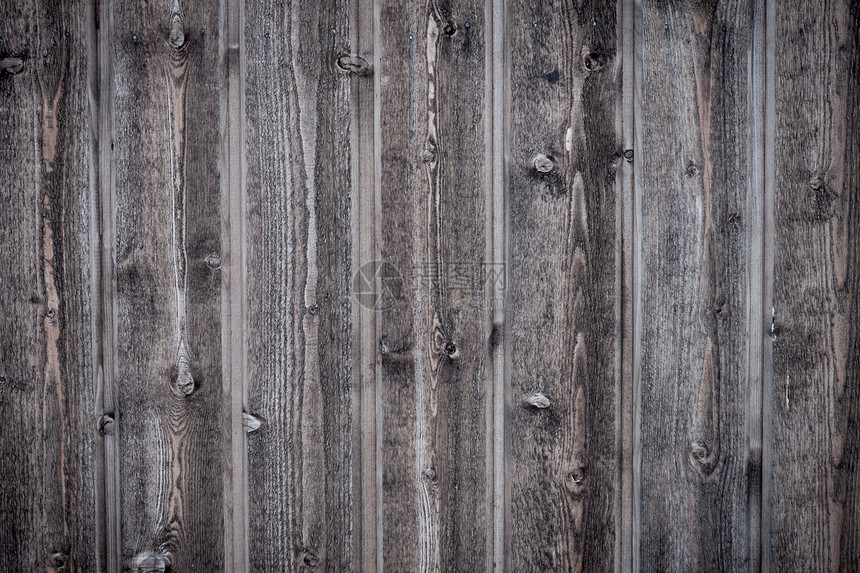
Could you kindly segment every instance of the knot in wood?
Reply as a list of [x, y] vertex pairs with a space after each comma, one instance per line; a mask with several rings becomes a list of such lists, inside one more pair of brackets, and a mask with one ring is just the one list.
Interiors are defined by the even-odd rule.
[[67, 557], [64, 553], [60, 552], [54, 552], [50, 557], [50, 566], [56, 570], [60, 570], [65, 568], [68, 561]]
[[314, 568], [318, 566], [320, 560], [316, 553], [307, 549], [303, 554], [302, 558], [302, 562], [305, 567]]
[[590, 72], [596, 71], [603, 67], [605, 60], [600, 54], [594, 52], [590, 52], [583, 56], [583, 64], [586, 70]]
[[686, 175], [691, 178], [696, 176], [699, 172], [699, 168], [698, 167], [695, 163], [691, 162], [687, 165], [686, 171]]
[[435, 158], [435, 154], [432, 150], [426, 149], [425, 149], [422, 154], [422, 159], [424, 163], [431, 163]]
[[370, 69], [369, 63], [363, 58], [357, 55], [349, 54], [344, 54], [337, 58], [336, 64], [341, 70], [359, 75], [365, 75], [369, 73]]
[[97, 429], [100, 435], [111, 435], [114, 433], [115, 425], [115, 420], [112, 413], [106, 413], [101, 416], [98, 420], [97, 425]]
[[699, 462], [703, 462], [708, 456], [709, 452], [707, 445], [702, 441], [697, 440], [692, 443], [691, 448], [691, 453], [694, 459]]
[[425, 478], [431, 481], [435, 481], [437, 475], [435, 471], [432, 467], [429, 467], [425, 469], [424, 474]]
[[541, 409], [545, 409], [550, 407], [551, 403], [549, 399], [543, 394], [539, 392], [536, 392], [529, 395], [526, 400], [528, 404], [536, 408]]
[[538, 154], [533, 161], [534, 166], [536, 170], [543, 173], [547, 173], [553, 170], [554, 166], [554, 162], [550, 158], [543, 154]]
[[255, 431], [259, 429], [262, 425], [262, 421], [258, 418], [246, 412], [243, 412], [242, 417], [243, 429], [246, 433], [250, 433]]
[[169, 554], [162, 553], [158, 553], [151, 551], [144, 551], [133, 558], [132, 564], [134, 573], [165, 573], [170, 564], [170, 558]]
[[319, 314], [319, 305], [315, 303], [311, 304], [308, 308], [308, 313], [313, 316], [315, 316]]
[[210, 254], [205, 257], [204, 261], [207, 266], [211, 269], [216, 270], [222, 268], [222, 260], [218, 255], [214, 254]]
[[443, 31], [445, 35], [450, 36], [454, 35], [456, 31], [456, 26], [451, 22], [447, 22], [443, 28]]
[[13, 57], [7, 57], [0, 60], [0, 70], [9, 74], [16, 74], [20, 72], [23, 68], [23, 60], [19, 58]]
[[820, 177], [816, 176], [809, 180], [808, 184], [811, 189], [817, 191], [821, 189], [823, 185], [823, 181]]
[[579, 485], [584, 481], [585, 477], [585, 467], [576, 467], [569, 473], [569, 479], [575, 484]]
[[444, 345], [444, 352], [450, 357], [454, 357], [457, 353], [457, 347], [454, 342], [449, 340]]
[[185, 43], [185, 36], [181, 18], [179, 14], [174, 14], [172, 20], [171, 30], [170, 32], [169, 41], [172, 47], [176, 49], [182, 48]]
[[632, 149], [628, 149], [624, 151], [623, 155], [626, 161], [628, 162], [632, 162], [634, 157], [634, 152]]

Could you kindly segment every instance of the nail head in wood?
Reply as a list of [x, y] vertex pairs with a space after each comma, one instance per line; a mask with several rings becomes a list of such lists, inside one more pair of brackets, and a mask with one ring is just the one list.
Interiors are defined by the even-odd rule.
[[538, 154], [533, 161], [534, 166], [536, 170], [542, 173], [547, 173], [553, 170], [554, 166], [554, 162], [550, 158], [543, 154]]
[[551, 403], [549, 399], [543, 394], [539, 392], [536, 392], [529, 395], [526, 400], [528, 404], [536, 408], [541, 409], [545, 409], [550, 407]]

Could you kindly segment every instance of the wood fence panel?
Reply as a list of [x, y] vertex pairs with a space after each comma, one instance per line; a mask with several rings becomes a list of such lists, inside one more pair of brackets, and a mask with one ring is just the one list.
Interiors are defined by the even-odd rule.
[[248, 528], [251, 571], [360, 570], [361, 526], [361, 499], [360, 402], [355, 359], [358, 332], [350, 328], [356, 300], [350, 295], [354, 270], [351, 255], [356, 230], [351, 195], [353, 183], [350, 130], [357, 115], [351, 107], [353, 90], [372, 81], [365, 60], [351, 51], [350, 36], [354, 25], [349, 2], [335, 0], [318, 3], [245, 2], [242, 43], [245, 189], [243, 222], [245, 242], [242, 278], [245, 282], [246, 382], [249, 423], [262, 426], [248, 434]]
[[860, 446], [860, 346], [860, 314], [860, 182], [860, 125], [857, 114], [860, 107], [860, 9], [856, 2], [841, 1], [824, 4], [805, 1], [789, 8], [780, 4], [770, 7], [774, 49], [772, 60], [774, 111], [772, 134], [774, 170], [772, 295], [773, 299], [772, 378], [767, 405], [770, 456], [769, 511], [766, 565], [772, 570], [849, 571], [860, 568], [860, 472], [856, 471]]
[[384, 570], [486, 569], [492, 565], [491, 411], [493, 386], [490, 349], [490, 293], [486, 283], [492, 279], [490, 211], [492, 203], [487, 170], [488, 96], [486, 89], [489, 30], [484, 3], [472, 0], [422, 5], [383, 0], [379, 6], [377, 93], [379, 100], [379, 245], [381, 261], [379, 324], [382, 490], [382, 557]]
[[635, 494], [639, 536], [634, 542], [634, 570], [689, 571], [745, 570], [758, 553], [757, 532], [748, 530], [747, 517], [759, 509], [758, 449], [750, 448], [758, 433], [760, 401], [756, 400], [761, 369], [761, 306], [751, 293], [761, 292], [762, 269], [752, 264], [753, 253], [761, 253], [761, 222], [760, 141], [754, 140], [753, 125], [764, 110], [755, 94], [762, 53], [754, 50], [756, 2], [742, 0], [737, 2], [677, 3], [643, 1], [637, 5], [636, 36], [637, 55], [635, 201], [638, 230], [635, 258], [638, 264], [637, 345], [634, 368], [638, 369], [638, 486]]
[[514, 1], [507, 6], [510, 87], [509, 148], [507, 171], [508, 228], [508, 365], [510, 381], [506, 419], [508, 449], [510, 571], [609, 570], [615, 567], [620, 495], [620, 422], [616, 417], [620, 391], [620, 322], [621, 278], [616, 241], [620, 241], [619, 220], [621, 205], [616, 176], [622, 162], [621, 131], [615, 116], [621, 105], [621, 69], [617, 45], [616, 3], [594, 2], [577, 7]]
[[111, 77], [112, 139], [100, 143], [111, 148], [112, 175], [109, 203], [114, 210], [114, 227], [105, 229], [105, 239], [113, 245], [115, 261], [116, 371], [108, 379], [115, 385], [119, 443], [119, 489], [122, 567], [148, 570], [168, 566], [175, 571], [224, 569], [222, 356], [221, 351], [221, 213], [219, 146], [219, 90], [221, 86], [218, 6], [207, 2], [166, 5], [126, 1], [110, 2], [102, 23], [109, 28], [110, 63], [103, 68]]
[[98, 284], [93, 262], [98, 248], [95, 208], [94, 163], [90, 79], [96, 63], [90, 50], [93, 13], [86, 2], [73, 2], [54, 8], [30, 1], [0, 5], [0, 203], [0, 301], [0, 414], [2, 421], [0, 444], [0, 568], [4, 571], [95, 570], [104, 553], [96, 527], [100, 518], [97, 505], [97, 417], [95, 388], [98, 375]]

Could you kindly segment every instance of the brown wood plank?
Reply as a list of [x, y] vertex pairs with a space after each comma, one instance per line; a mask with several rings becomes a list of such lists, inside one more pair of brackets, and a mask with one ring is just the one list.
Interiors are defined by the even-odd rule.
[[393, 300], [381, 299], [379, 350], [381, 354], [383, 567], [387, 570], [489, 569], [493, 558], [492, 495], [492, 425], [493, 383], [490, 304], [493, 282], [504, 268], [492, 265], [492, 199], [486, 166], [488, 141], [487, 43], [491, 39], [483, 1], [472, 0], [422, 5], [383, 1], [379, 5], [378, 55], [381, 155], [379, 242], [383, 268], [399, 274], [399, 285], [387, 275], [380, 281], [383, 294], [392, 286]]
[[117, 364], [114, 384], [117, 397], [122, 538], [121, 545], [122, 567], [147, 569], [168, 565], [174, 571], [219, 570], [224, 568], [222, 359], [221, 354], [221, 206], [219, 164], [219, 90], [221, 86], [218, 6], [207, 2], [166, 5], [114, 1], [110, 6], [113, 133], [111, 138], [115, 227], [111, 240], [115, 250]]
[[749, 129], [763, 112], [762, 99], [752, 94], [761, 84], [752, 74], [760, 72], [763, 53], [753, 45], [755, 2], [743, 0], [735, 2], [677, 3], [642, 1], [637, 12], [637, 95], [636, 204], [638, 219], [639, 300], [638, 327], [641, 339], [637, 351], [639, 410], [638, 550], [633, 565], [644, 570], [744, 570], [758, 555], [755, 533], [747, 529], [749, 514], [757, 510], [760, 475], [758, 452], [750, 448], [760, 414], [749, 410], [760, 385], [761, 337], [753, 333], [761, 325], [760, 296], [753, 300], [750, 293], [761, 289], [761, 266], [752, 267], [752, 252], [761, 253], [761, 183], [755, 174], [761, 143]]
[[319, 3], [244, 2], [243, 64], [246, 261], [247, 413], [261, 420], [262, 426], [248, 435], [249, 564], [252, 571], [328, 570], [359, 570], [362, 538], [361, 505], [362, 480], [359, 403], [360, 394], [356, 384], [352, 286], [353, 212], [350, 138], [352, 89], [372, 86], [372, 78], [350, 46], [351, 6], [342, 0]]
[[0, 443], [0, 570], [9, 571], [95, 570], [105, 556], [96, 527], [96, 429], [95, 388], [98, 366], [95, 295], [97, 284], [93, 263], [96, 231], [92, 120], [89, 96], [90, 73], [96, 66], [90, 51], [93, 12], [85, 1], [59, 6], [42, 6], [32, 1], [0, 5], [0, 123], [4, 132], [0, 145], [0, 294], [0, 414], [3, 419]]
[[768, 537], [765, 541], [769, 570], [848, 571], [860, 568], [860, 472], [856, 471], [860, 446], [860, 326], [860, 183], [860, 119], [860, 7], [856, 2], [842, 1], [829, 3], [801, 2], [789, 8], [776, 4], [771, 23], [774, 30], [774, 119], [773, 286], [774, 330], [772, 338], [773, 371], [768, 403], [770, 466]]
[[510, 506], [509, 529], [510, 571], [610, 570], [615, 566], [619, 509], [620, 420], [616, 420], [620, 389], [620, 269], [616, 242], [621, 240], [618, 224], [619, 202], [617, 173], [621, 160], [622, 131], [615, 118], [620, 101], [621, 66], [617, 65], [617, 11], [615, 2], [586, 2], [580, 7], [513, 1], [507, 7], [510, 78], [508, 193], [509, 207], [509, 387], [508, 407]]

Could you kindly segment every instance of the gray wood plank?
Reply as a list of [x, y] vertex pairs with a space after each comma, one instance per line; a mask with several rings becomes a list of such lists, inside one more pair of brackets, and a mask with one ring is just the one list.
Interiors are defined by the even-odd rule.
[[761, 289], [761, 268], [752, 266], [753, 252], [761, 254], [761, 183], [755, 174], [761, 139], [755, 139], [749, 127], [763, 111], [761, 99], [752, 94], [761, 84], [752, 74], [760, 72], [763, 53], [753, 46], [755, 3], [744, 0], [738, 2], [672, 3], [644, 1], [637, 4], [637, 33], [636, 202], [638, 225], [639, 296], [637, 365], [639, 401], [637, 510], [639, 537], [634, 566], [646, 570], [678, 571], [745, 570], [758, 553], [756, 534], [747, 529], [749, 513], [757, 510], [760, 475], [759, 452], [750, 450], [750, 425], [761, 419], [756, 399], [761, 371], [761, 337], [754, 332], [761, 323], [760, 296], [751, 301], [751, 293]]
[[621, 104], [621, 70], [617, 57], [617, 9], [615, 2], [597, 2], [574, 6], [512, 1], [507, 8], [510, 84], [508, 183], [509, 218], [509, 378], [508, 415], [510, 511], [509, 521], [510, 571], [610, 570], [616, 566], [620, 509], [621, 420], [617, 418], [621, 386], [620, 259], [615, 243], [621, 240], [618, 218], [622, 203], [617, 191], [623, 133], [615, 113]]
[[860, 126], [857, 119], [860, 106], [860, 7], [856, 2], [841, 1], [824, 4], [803, 1], [789, 8], [776, 3], [771, 20], [774, 36], [774, 121], [771, 143], [774, 150], [773, 250], [773, 291], [772, 379], [768, 403], [769, 491], [765, 565], [771, 570], [850, 571], [860, 568], [860, 473], [857, 468], [860, 445], [860, 415], [858, 325], [860, 302], [860, 183]]
[[89, 92], [90, 73], [95, 64], [90, 54], [92, 12], [85, 1], [50, 8], [30, 1], [0, 5], [0, 123], [4, 132], [0, 144], [0, 277], [0, 415], [3, 419], [0, 444], [0, 569], [7, 571], [95, 570], [105, 556], [96, 527], [96, 433], [95, 386], [98, 368], [95, 295], [98, 276], [93, 272], [96, 225], [94, 207], [93, 146]]
[[492, 266], [492, 199], [486, 167], [489, 131], [487, 73], [489, 27], [483, 2], [469, 1], [404, 6], [398, 2], [379, 2], [378, 55], [381, 156], [379, 242], [382, 261], [401, 276], [399, 285], [387, 275], [381, 280], [383, 292], [394, 285], [392, 302], [381, 300], [379, 349], [381, 353], [383, 564], [385, 570], [488, 569], [493, 560], [492, 495], [492, 429], [493, 377], [491, 357], [491, 310], [492, 283], [504, 268]]
[[164, 6], [133, 2], [113, 2], [110, 7], [113, 132], [111, 138], [115, 224], [112, 236], [104, 237], [114, 245], [116, 292], [116, 379], [107, 383], [115, 385], [120, 459], [121, 551], [123, 568], [148, 570], [168, 565], [174, 571], [224, 569], [223, 419], [221, 341], [221, 208], [219, 162], [219, 91], [222, 82], [219, 49], [219, 6], [194, 2]]
[[245, 293], [247, 309], [247, 411], [264, 425], [248, 435], [249, 560], [252, 571], [360, 570], [362, 533], [360, 485], [362, 481], [360, 430], [363, 419], [356, 415], [361, 395], [356, 387], [352, 284], [353, 215], [350, 131], [353, 118], [352, 89], [373, 84], [350, 44], [351, 5], [344, 1], [315, 3], [244, 2], [243, 70], [245, 194]]

